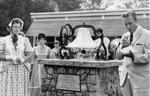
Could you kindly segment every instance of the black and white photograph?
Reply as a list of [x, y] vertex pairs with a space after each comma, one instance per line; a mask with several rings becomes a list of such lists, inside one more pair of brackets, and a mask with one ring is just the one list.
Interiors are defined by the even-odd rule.
[[0, 96], [150, 96], [150, 0], [0, 0]]

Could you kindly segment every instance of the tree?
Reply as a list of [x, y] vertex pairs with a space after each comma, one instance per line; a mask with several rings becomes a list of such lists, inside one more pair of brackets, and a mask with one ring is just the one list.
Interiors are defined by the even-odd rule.
[[33, 12], [43, 12], [52, 11], [54, 10], [49, 10], [53, 8], [47, 6], [49, 6], [48, 4], [50, 3], [46, 3], [49, 1], [44, 0], [42, 3], [41, 0], [37, 1], [27, 0], [4, 0], [0, 2], [0, 14], [3, 14], [1, 15], [0, 16], [0, 23], [1, 21], [0, 28], [0, 36], [4, 36], [9, 34], [6, 29], [10, 21], [14, 18], [20, 18], [24, 21], [24, 25], [23, 32], [26, 32], [31, 24], [31, 20], [30, 13]]
[[125, 4], [126, 8], [133, 8], [131, 9], [136, 8], [150, 8], [150, 4], [149, 0], [132, 0], [128, 1], [124, 2], [126, 1], [122, 2]]
[[33, 1], [32, 2], [32, 6], [30, 10], [30, 12], [52, 12], [56, 10], [54, 10], [57, 5], [56, 4], [53, 0], [35, 0]]
[[[24, 30], [22, 31], [26, 32], [31, 24], [31, 20], [30, 13], [33, 12], [45, 12], [62, 11], [66, 11], [83, 10], [102, 10], [113, 9], [114, 7], [119, 9], [121, 8], [125, 9], [130, 8], [150, 8], [150, 5], [149, 0], [112, 0], [0, 0], [0, 23], [1, 21], [0, 28], [0, 36], [3, 36], [8, 34], [10, 33], [6, 31], [6, 28], [8, 24], [12, 18], [19, 18], [23, 19], [24, 23]], [[121, 3], [118, 3], [119, 2]]]
[[80, 5], [82, 10], [100, 10], [104, 9], [109, 5], [110, 5], [112, 0], [80, 0], [82, 1]]
[[0, 23], [1, 21], [0, 28], [0, 36], [4, 36], [9, 34], [6, 29], [8, 24], [12, 18], [21, 18], [24, 22], [24, 26], [23, 31], [26, 32], [31, 24], [31, 20], [30, 13], [33, 12], [45, 12], [62, 11], [71, 11], [75, 10], [80, 9], [79, 3], [80, 5], [81, 0], [0, 0], [0, 14], [4, 14], [2, 15], [0, 15]]
[[0, 23], [1, 21], [0, 30], [0, 35], [3, 36], [8, 35], [9, 33], [9, 31], [8, 33], [6, 29], [8, 25], [8, 24], [12, 18], [21, 18], [24, 22], [25, 26], [24, 24], [24, 30], [22, 31], [26, 31], [29, 27], [30, 22], [31, 24], [30, 15], [29, 11], [30, 12], [29, 10], [31, 8], [29, 7], [31, 3], [30, 4], [30, 0], [3, 0], [0, 4], [0, 13], [4, 15], [0, 15]]
[[80, 6], [81, 0], [56, 0], [57, 3], [60, 11], [72, 11], [80, 9]]
[[121, 9], [130, 9], [137, 8], [135, 9], [140, 8], [150, 8], [150, 4], [149, 0], [80, 0], [82, 1], [80, 5], [82, 10], [106, 10]]

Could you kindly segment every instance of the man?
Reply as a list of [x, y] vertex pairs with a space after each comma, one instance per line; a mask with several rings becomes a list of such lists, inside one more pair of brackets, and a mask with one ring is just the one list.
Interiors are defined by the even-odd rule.
[[128, 32], [122, 35], [121, 43], [117, 51], [117, 56], [119, 59], [124, 58], [123, 62], [122, 71], [120, 77], [120, 84], [122, 87], [123, 96], [150, 96], [150, 84], [149, 86], [150, 80], [150, 65], [149, 67], [150, 59], [150, 31], [147, 30], [139, 25], [138, 22], [136, 15], [137, 14], [133, 11], [127, 11], [122, 15], [124, 23], [128, 31]]

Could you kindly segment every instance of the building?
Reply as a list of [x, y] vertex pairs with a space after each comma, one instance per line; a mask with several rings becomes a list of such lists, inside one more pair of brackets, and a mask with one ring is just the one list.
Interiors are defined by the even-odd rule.
[[[31, 17], [33, 21], [29, 29], [26, 34], [27, 37], [28, 35], [31, 39], [33, 46], [34, 46], [36, 39], [36, 35], [37, 37], [38, 33], [45, 33], [48, 37], [48, 42], [50, 45], [51, 47], [52, 42], [57, 38], [55, 37], [59, 37], [60, 30], [61, 26], [68, 23], [72, 25], [72, 27], [83, 24], [84, 21], [86, 23], [84, 24], [92, 25], [96, 28], [102, 28], [104, 31], [105, 36], [107, 36], [111, 38], [113, 37], [120, 36], [125, 32], [126, 32], [125, 25], [123, 24], [121, 16], [126, 10], [115, 10], [111, 11], [107, 10], [97, 10], [95, 11], [80, 11], [62, 12], [51, 12], [35, 13], [31, 13]], [[149, 29], [150, 31], [150, 9], [133, 9], [137, 14], [138, 19], [140, 24], [147, 29]]]

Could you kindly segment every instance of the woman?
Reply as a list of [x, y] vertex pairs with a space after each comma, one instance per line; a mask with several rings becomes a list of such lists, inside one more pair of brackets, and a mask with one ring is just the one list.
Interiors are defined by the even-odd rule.
[[0, 60], [2, 60], [0, 64], [1, 65], [0, 76], [0, 96], [30, 96], [29, 83], [29, 70], [27, 64], [28, 64], [27, 62], [31, 56], [32, 50], [31, 44], [30, 43], [28, 39], [17, 34], [22, 31], [21, 30], [23, 27], [23, 21], [19, 18], [15, 18], [10, 22], [9, 27], [10, 35], [1, 38], [1, 42], [0, 47], [3, 52], [0, 53]]
[[51, 58], [55, 59], [59, 59], [60, 57], [59, 52], [60, 48], [59, 45], [59, 41], [55, 40], [54, 43], [54, 47], [51, 51]]
[[51, 49], [47, 46], [45, 45], [46, 39], [46, 38], [45, 34], [41, 33], [38, 35], [38, 44], [35, 48], [34, 46], [33, 53], [33, 54], [35, 58], [35, 62], [32, 67], [31, 78], [31, 96], [39, 96], [43, 95], [41, 93], [41, 88], [42, 78], [44, 78], [46, 74], [44, 69], [44, 65], [37, 64], [37, 63], [36, 59], [38, 58], [42, 59], [46, 58], [50, 58], [51, 53]]

